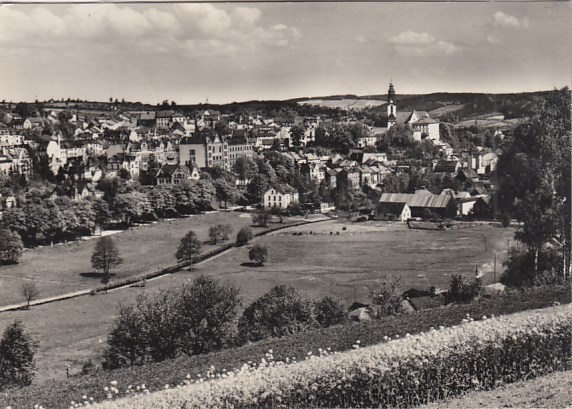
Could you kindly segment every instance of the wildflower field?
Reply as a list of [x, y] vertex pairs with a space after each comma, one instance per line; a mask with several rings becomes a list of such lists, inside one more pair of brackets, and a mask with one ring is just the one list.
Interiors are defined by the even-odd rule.
[[352, 351], [332, 353], [321, 349], [319, 358], [309, 353], [303, 362], [275, 361], [271, 349], [259, 364], [245, 364], [238, 370], [215, 374], [215, 367], [195, 380], [190, 376], [175, 387], [166, 384], [164, 391], [151, 394], [135, 390], [133, 397], [114, 400], [117, 388], [107, 395], [110, 402], [99, 403], [98, 408], [131, 408], [140, 407], [167, 408], [187, 408], [308, 407], [411, 407], [473, 390], [490, 389], [503, 384], [538, 376], [568, 367], [570, 363], [572, 324], [572, 306], [566, 305], [495, 318], [483, 316], [480, 320], [465, 319], [462, 325], [430, 331], [426, 333], [395, 339], [379, 345], [361, 348], [357, 340]]
[[278, 339], [269, 339], [241, 347], [208, 354], [179, 358], [142, 366], [111, 371], [100, 371], [84, 376], [76, 376], [64, 381], [50, 381], [34, 384], [25, 388], [8, 390], [0, 395], [0, 408], [32, 408], [36, 405], [41, 405], [45, 408], [68, 408], [71, 401], [83, 403], [83, 396], [99, 401], [106, 400], [109, 393], [104, 387], [112, 388], [111, 381], [119, 381], [117, 398], [135, 393], [137, 386], [145, 385], [145, 390], [153, 392], [163, 389], [167, 384], [176, 386], [185, 380], [188, 374], [193, 379], [203, 378], [213, 365], [218, 373], [227, 370], [238, 370], [245, 363], [259, 362], [271, 348], [275, 360], [281, 361], [304, 360], [308, 353], [319, 354], [319, 350], [342, 351], [351, 350], [359, 339], [361, 347], [385, 343], [389, 338], [404, 337], [406, 333], [417, 334], [430, 331], [432, 327], [449, 327], [461, 324], [468, 317], [497, 316], [514, 313], [519, 311], [549, 307], [556, 301], [562, 304], [570, 303], [570, 287], [544, 287], [478, 300], [472, 303], [423, 311], [411, 314], [385, 318], [369, 322], [355, 323], [310, 331]]

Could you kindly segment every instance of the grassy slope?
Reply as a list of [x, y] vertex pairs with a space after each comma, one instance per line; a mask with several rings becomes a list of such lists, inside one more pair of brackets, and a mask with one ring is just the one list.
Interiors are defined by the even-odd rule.
[[[38, 248], [25, 251], [21, 263], [17, 265], [0, 267], [0, 306], [24, 302], [19, 289], [24, 281], [31, 280], [35, 282], [42, 298], [94, 287], [100, 285], [99, 279], [81, 276], [80, 274], [94, 272], [89, 261], [95, 245], [95, 240], [81, 241], [49, 247]], [[178, 219], [150, 225], [135, 227], [114, 235], [124, 263], [115, 270], [116, 278], [120, 279], [150, 271], [162, 266], [167, 266], [177, 263], [174, 254], [179, 241], [188, 230], [194, 230], [201, 240], [208, 241], [208, 230], [210, 226], [220, 223], [230, 223], [233, 227], [233, 237], [242, 226], [250, 224], [250, 218], [234, 212], [224, 212], [193, 216], [185, 219]], [[215, 246], [205, 245], [203, 251], [208, 251]]]
[[482, 391], [469, 393], [465, 396], [443, 402], [437, 402], [422, 406], [421, 409], [438, 409], [442, 408], [457, 409], [513, 407], [522, 408], [559, 408], [570, 407], [572, 388], [572, 371], [557, 372], [531, 380], [519, 382], [501, 387], [490, 391]]
[[[33, 335], [40, 340], [40, 350], [37, 358], [38, 380], [65, 378], [65, 367], [69, 364], [76, 373], [89, 357], [98, 363], [103, 352], [107, 334], [115, 316], [118, 302], [132, 303], [138, 294], [153, 292], [163, 288], [176, 287], [191, 280], [197, 273], [204, 273], [240, 287], [244, 306], [249, 304], [277, 283], [285, 283], [293, 286], [312, 298], [334, 295], [350, 304], [355, 300], [368, 301], [368, 286], [390, 273], [403, 275], [402, 290], [412, 287], [428, 289], [432, 285], [447, 288], [452, 273], [474, 274], [475, 266], [490, 266], [495, 249], [499, 254], [506, 248], [506, 238], [512, 236], [513, 230], [489, 227], [441, 232], [437, 231], [407, 230], [400, 224], [374, 223], [346, 224], [334, 220], [309, 226], [295, 227], [286, 232], [276, 233], [257, 239], [269, 246], [269, 261], [262, 267], [241, 266], [248, 261], [247, 248], [236, 248], [196, 267], [192, 273], [184, 271], [148, 282], [146, 288], [127, 288], [35, 307], [28, 311], [13, 311], [0, 314], [0, 332], [15, 319], [21, 319]], [[158, 252], [151, 252], [145, 256], [148, 261], [164, 255]], [[292, 236], [292, 231], [303, 232], [304, 236]], [[487, 252], [484, 248], [484, 237], [487, 237]]]
[[0, 407], [10, 406], [21, 408], [33, 407], [34, 404], [41, 404], [48, 408], [66, 407], [72, 399], [77, 401], [83, 394], [99, 399], [104, 398], [103, 387], [109, 385], [112, 380], [118, 380], [121, 392], [129, 385], [145, 385], [152, 390], [162, 389], [165, 384], [179, 384], [189, 372], [194, 377], [199, 374], [204, 375], [211, 365], [219, 369], [230, 369], [238, 367], [248, 361], [259, 361], [269, 349], [273, 349], [274, 356], [278, 360], [295, 357], [299, 360], [304, 358], [309, 351], [317, 352], [319, 348], [330, 348], [335, 351], [350, 350], [357, 340], [364, 346], [383, 342], [383, 337], [418, 333], [427, 331], [432, 327], [457, 325], [469, 314], [477, 319], [483, 315], [495, 315], [508, 314], [523, 310], [552, 306], [555, 301], [562, 303], [570, 303], [570, 288], [541, 288], [523, 292], [518, 292], [489, 299], [483, 299], [469, 304], [423, 311], [407, 315], [386, 318], [378, 321], [356, 323], [316, 330], [279, 339], [271, 339], [238, 348], [200, 356], [185, 357], [139, 367], [108, 372], [100, 372], [87, 376], [74, 377], [67, 381], [52, 381], [17, 390], [8, 391], [6, 396], [0, 394]]

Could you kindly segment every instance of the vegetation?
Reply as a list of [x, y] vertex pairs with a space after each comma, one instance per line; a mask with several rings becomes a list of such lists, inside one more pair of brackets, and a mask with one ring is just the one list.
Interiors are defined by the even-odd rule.
[[232, 232], [232, 226], [229, 224], [218, 224], [209, 228], [209, 236], [211, 240], [212, 244], [216, 245], [221, 241], [225, 241], [229, 239]]
[[202, 246], [201, 241], [197, 237], [194, 231], [191, 230], [182, 238], [175, 254], [177, 261], [192, 264], [195, 258], [199, 253]]
[[376, 306], [375, 310], [375, 314], [377, 317], [393, 315], [401, 311], [402, 306], [401, 305], [402, 300], [399, 292], [399, 288], [401, 280], [401, 276], [388, 276], [377, 285], [369, 288], [370, 296], [372, 304]]
[[483, 287], [482, 278], [476, 277], [472, 280], [467, 279], [464, 275], [452, 275], [451, 280], [450, 288], [447, 294], [447, 302], [459, 302], [466, 303], [472, 301], [482, 293]]
[[266, 260], [268, 256], [268, 250], [266, 246], [259, 244], [257, 244], [251, 248], [249, 252], [249, 258], [250, 260], [254, 260], [259, 266], [262, 266]]
[[30, 335], [26, 333], [22, 322], [17, 320], [6, 328], [0, 341], [0, 390], [15, 386], [20, 387], [30, 385], [33, 379], [35, 366], [34, 359], [35, 354], [38, 348], [38, 344]]
[[151, 298], [140, 294], [135, 304], [120, 306], [119, 314], [109, 336], [104, 365], [107, 370], [127, 366], [141, 365], [148, 362], [156, 362], [182, 354], [190, 355], [201, 354], [218, 350], [230, 344], [232, 340], [232, 323], [236, 315], [240, 301], [238, 289], [222, 285], [217, 281], [205, 276], [199, 276], [189, 285], [183, 285], [179, 290], [167, 290], [159, 293]]
[[252, 229], [248, 226], [245, 226], [241, 228], [237, 234], [237, 237], [236, 242], [238, 246], [243, 246], [247, 244], [253, 237], [253, 233]]
[[20, 259], [22, 255], [23, 251], [23, 243], [19, 234], [4, 228], [0, 228], [0, 265], [5, 264], [13, 264], [17, 263]]
[[39, 291], [36, 286], [33, 282], [27, 282], [23, 284], [22, 283], [21, 291], [22, 295], [26, 301], [27, 302], [27, 306], [25, 307], [29, 308], [30, 306], [31, 301], [35, 299], [39, 294]]
[[263, 210], [255, 213], [252, 213], [252, 222], [254, 226], [261, 227], [266, 227], [268, 223], [269, 217], [269, 213]]
[[563, 304], [570, 303], [570, 287], [560, 287], [547, 286], [517, 291], [513, 291], [491, 298], [481, 298], [471, 303], [458, 305], [453, 308], [442, 308], [420, 311], [413, 314], [391, 316], [371, 321], [327, 328], [318, 328], [284, 337], [268, 339], [236, 348], [226, 349], [206, 355], [181, 356], [175, 359], [132, 368], [96, 372], [88, 376], [77, 376], [64, 381], [49, 381], [32, 385], [26, 388], [9, 390], [7, 396], [0, 394], [0, 406], [31, 407], [38, 403], [46, 407], [67, 407], [72, 400], [76, 401], [84, 395], [93, 397], [97, 400], [106, 400], [106, 394], [103, 390], [103, 386], [110, 385], [111, 381], [120, 380], [123, 385], [145, 385], [150, 391], [163, 390], [166, 384], [177, 385], [190, 374], [193, 379], [198, 379], [198, 375], [204, 376], [211, 368], [232, 370], [239, 369], [246, 361], [258, 362], [272, 349], [275, 360], [304, 360], [310, 351], [317, 354], [319, 349], [335, 351], [343, 351], [353, 349], [358, 339], [362, 347], [382, 343], [388, 339], [403, 338], [407, 332], [412, 335], [429, 331], [433, 328], [448, 327], [461, 324], [468, 317], [499, 316], [520, 311], [549, 307], [556, 302]]
[[326, 296], [314, 304], [314, 315], [317, 322], [323, 327], [327, 327], [344, 323], [347, 319], [347, 309], [343, 302], [330, 296]]
[[293, 288], [283, 285], [277, 285], [246, 308], [238, 323], [238, 337], [242, 342], [249, 341], [256, 341], [271, 337], [280, 337], [299, 332], [304, 331], [315, 326], [315, 321], [312, 312], [312, 303], [308, 300], [302, 297], [300, 293]]
[[[499, 217], [508, 221], [514, 216], [524, 224], [514, 236], [526, 247], [535, 276], [541, 272], [540, 264], [544, 253], [556, 247], [560, 255], [549, 268], [564, 275], [568, 274], [570, 263], [570, 212], [571, 183], [570, 179], [571, 155], [570, 149], [561, 149], [570, 145], [571, 126], [570, 115], [571, 94], [568, 88], [552, 91], [536, 114], [528, 121], [520, 125], [515, 129], [513, 138], [507, 142], [497, 166], [498, 188], [497, 201], [499, 208]], [[512, 270], [510, 274], [512, 278], [509, 282], [522, 283], [531, 283], [530, 277], [515, 278], [516, 271]], [[528, 270], [521, 270], [521, 274], [528, 274]]]
[[93, 268], [102, 271], [102, 278], [101, 280], [102, 284], [107, 284], [110, 279], [110, 270], [118, 266], [123, 262], [118, 249], [114, 241], [111, 237], [105, 236], [98, 239], [97, 243], [91, 258], [91, 263]]

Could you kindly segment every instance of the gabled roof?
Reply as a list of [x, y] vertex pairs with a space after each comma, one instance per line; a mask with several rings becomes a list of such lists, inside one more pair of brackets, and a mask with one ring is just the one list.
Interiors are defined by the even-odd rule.
[[379, 213], [386, 214], [401, 214], [403, 210], [403, 208], [408, 205], [407, 204], [406, 202], [381, 202], [378, 206], [377, 210]]
[[282, 194], [286, 194], [291, 193], [289, 194], [296, 193], [298, 191], [291, 186], [287, 184], [279, 184], [270, 188], [269, 191], [270, 189], [274, 189], [277, 191]]
[[414, 194], [390, 193], [383, 193], [378, 203], [407, 203], [410, 208], [416, 207], [427, 208], [446, 208], [451, 199], [451, 195], [436, 195], [424, 190], [423, 191], [419, 191]]

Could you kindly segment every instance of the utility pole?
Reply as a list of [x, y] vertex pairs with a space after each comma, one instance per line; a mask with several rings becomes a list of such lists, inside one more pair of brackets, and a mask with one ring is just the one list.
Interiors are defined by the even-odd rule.
[[496, 264], [497, 260], [496, 255], [496, 251], [494, 254], [494, 262], [493, 279], [493, 283], [496, 283]]

